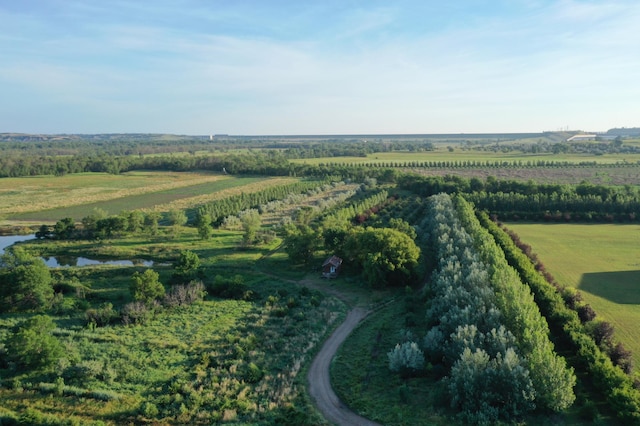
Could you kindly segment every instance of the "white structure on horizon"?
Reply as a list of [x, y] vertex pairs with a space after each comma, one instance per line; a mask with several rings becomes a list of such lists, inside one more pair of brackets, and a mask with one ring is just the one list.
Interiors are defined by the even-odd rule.
[[597, 136], [596, 134], [579, 134], [571, 137], [567, 139], [567, 142], [578, 141], [588, 141], [595, 140]]

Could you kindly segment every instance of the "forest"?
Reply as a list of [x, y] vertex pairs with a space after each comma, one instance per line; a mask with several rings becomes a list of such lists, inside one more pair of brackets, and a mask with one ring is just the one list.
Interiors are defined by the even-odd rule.
[[[212, 424], [329, 425], [322, 403], [309, 396], [309, 367], [329, 336], [355, 308], [368, 315], [352, 332], [331, 362], [331, 385], [349, 410], [380, 424], [640, 424], [640, 367], [633, 331], [640, 311], [640, 290], [629, 287], [625, 317], [602, 313], [596, 291], [564, 278], [563, 269], [552, 269], [514, 229], [519, 224], [538, 224], [542, 232], [553, 233], [553, 225], [589, 225], [594, 233], [601, 226], [623, 227], [632, 239], [640, 230], [640, 139], [622, 138], [570, 143], [565, 133], [494, 135], [402, 135], [262, 137], [143, 135], [0, 135], [0, 226], [3, 235], [25, 236], [25, 240], [3, 250], [0, 265], [0, 423], [21, 425]], [[342, 261], [336, 279], [322, 279], [322, 262], [334, 256]], [[584, 265], [584, 271], [636, 277], [639, 269], [591, 271]], [[620, 249], [625, 264], [633, 265], [638, 254]], [[37, 179], [69, 197], [58, 198]], [[613, 278], [600, 286], [627, 285]]]

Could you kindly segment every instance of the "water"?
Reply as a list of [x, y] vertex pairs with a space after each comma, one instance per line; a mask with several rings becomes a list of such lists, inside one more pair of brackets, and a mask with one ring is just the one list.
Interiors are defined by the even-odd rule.
[[17, 242], [26, 241], [30, 240], [35, 239], [35, 234], [31, 234], [29, 235], [18, 235], [4, 236], [0, 236], [0, 255], [4, 254], [4, 250], [12, 245]]
[[[46, 265], [52, 268], [61, 267], [76, 267], [99, 265], [134, 266], [142, 266], [149, 267], [153, 266], [154, 262], [149, 260], [100, 260], [83, 257], [67, 256], [51, 256], [42, 258]], [[4, 254], [5, 249], [18, 242], [35, 239], [35, 234], [29, 235], [0, 236], [0, 255]]]

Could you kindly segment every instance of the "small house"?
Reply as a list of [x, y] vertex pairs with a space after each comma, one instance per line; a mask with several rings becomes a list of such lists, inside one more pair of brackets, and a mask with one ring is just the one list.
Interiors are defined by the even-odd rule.
[[322, 266], [322, 278], [335, 278], [338, 276], [343, 260], [337, 256], [333, 255], [326, 260], [325, 261]]

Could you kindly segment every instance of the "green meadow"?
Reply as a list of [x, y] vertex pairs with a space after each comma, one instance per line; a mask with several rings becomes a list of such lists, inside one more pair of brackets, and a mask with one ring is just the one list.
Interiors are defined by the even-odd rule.
[[634, 355], [634, 362], [636, 370], [640, 367], [640, 291], [640, 226], [608, 224], [600, 225], [572, 224], [527, 224], [509, 223], [508, 227], [517, 233], [524, 242], [530, 245], [546, 268], [560, 284], [577, 288], [582, 293], [584, 300], [592, 306], [600, 319], [610, 322], [616, 328], [616, 336]]

